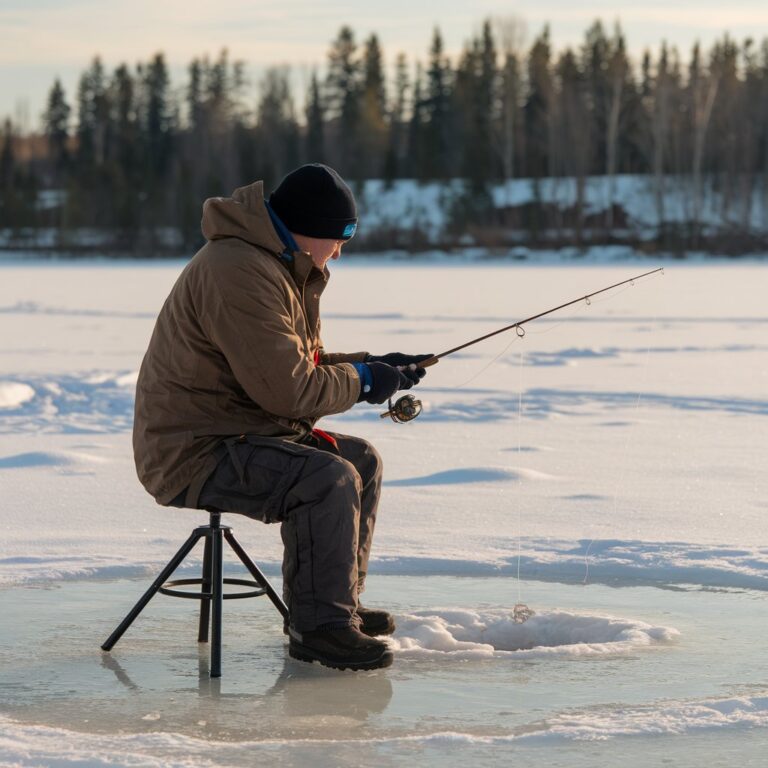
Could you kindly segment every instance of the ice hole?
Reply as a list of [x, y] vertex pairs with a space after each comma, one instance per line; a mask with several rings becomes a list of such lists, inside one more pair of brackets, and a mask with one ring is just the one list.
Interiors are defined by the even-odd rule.
[[675, 629], [618, 617], [580, 614], [563, 611], [538, 611], [520, 622], [518, 606], [513, 609], [473, 610], [449, 609], [416, 612], [397, 617], [398, 628], [391, 641], [394, 649], [402, 654], [414, 656], [450, 655], [465, 658], [477, 658], [512, 655], [519, 656], [553, 655], [570, 656], [628, 653], [638, 648], [673, 642], [679, 634]]

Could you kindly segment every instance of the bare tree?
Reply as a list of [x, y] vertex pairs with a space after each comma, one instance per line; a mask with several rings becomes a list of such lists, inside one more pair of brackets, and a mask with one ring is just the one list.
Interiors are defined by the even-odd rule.
[[720, 83], [720, 70], [718, 62], [718, 54], [714, 51], [708, 74], [703, 72], [701, 64], [700, 48], [698, 42], [694, 47], [689, 80], [689, 87], [691, 102], [693, 130], [692, 177], [693, 192], [692, 199], [692, 220], [694, 227], [694, 247], [696, 247], [701, 223], [701, 214], [703, 206], [703, 180], [702, 173], [705, 143], [715, 101]]

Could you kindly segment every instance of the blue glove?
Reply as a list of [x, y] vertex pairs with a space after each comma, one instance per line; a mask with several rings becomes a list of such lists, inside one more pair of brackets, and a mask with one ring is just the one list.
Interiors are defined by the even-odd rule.
[[[374, 404], [383, 404], [399, 390], [408, 389], [417, 384], [426, 372], [423, 368], [414, 370], [407, 368], [402, 370], [382, 362], [371, 362], [369, 363], [353, 363], [358, 372], [361, 382], [361, 390], [358, 402], [364, 401]], [[424, 371], [420, 375], [419, 371]]]

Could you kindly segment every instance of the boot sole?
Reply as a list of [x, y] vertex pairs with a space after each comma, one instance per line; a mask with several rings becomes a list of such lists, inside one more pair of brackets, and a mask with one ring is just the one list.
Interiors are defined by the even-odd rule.
[[364, 661], [351, 661], [340, 659], [331, 659], [307, 647], [296, 644], [289, 644], [289, 655], [294, 659], [310, 663], [316, 661], [327, 667], [342, 670], [362, 671], [388, 667], [392, 665], [394, 657], [392, 652], [388, 650], [376, 659]]

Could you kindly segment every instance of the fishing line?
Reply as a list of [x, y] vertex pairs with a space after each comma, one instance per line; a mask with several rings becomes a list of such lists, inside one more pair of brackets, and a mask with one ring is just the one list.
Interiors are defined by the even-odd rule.
[[518, 341], [521, 337], [515, 335], [510, 342], [506, 345], [502, 351], [493, 358], [475, 374], [473, 375], [467, 380], [462, 383], [451, 387], [453, 389], [461, 389], [474, 381], [484, 373], [495, 363], [500, 359], [505, 356], [514, 343]]
[[522, 429], [523, 407], [522, 403], [523, 391], [524, 347], [521, 345], [520, 349], [518, 371], [518, 444], [517, 448], [518, 466], [517, 499], [517, 525], [518, 529], [517, 544], [517, 573], [518, 605], [522, 605], [521, 590], [521, 560], [522, 538], [522, 473], [521, 469], [522, 457]]
[[[516, 333], [511, 341], [494, 357], [475, 374], [465, 381], [460, 384], [450, 386], [454, 389], [459, 389], [464, 387], [473, 382], [489, 369], [493, 364], [504, 358], [512, 346], [514, 344], [529, 334], [542, 335], [547, 333], [573, 320], [573, 314], [546, 327], [542, 330], [526, 329], [522, 337]], [[583, 301], [576, 309], [576, 313], [583, 313], [590, 305]], [[608, 298], [602, 300], [610, 300], [610, 295]], [[623, 292], [623, 288], [619, 293]]]
[[[619, 464], [619, 472], [612, 497], [612, 520], [615, 520], [618, 513], [618, 503], [620, 491], [623, 485], [628, 463], [627, 459], [630, 443], [633, 439], [638, 420], [638, 414], [643, 394], [647, 387], [648, 373], [650, 369], [649, 365], [651, 345], [650, 337], [643, 357], [643, 361], [641, 381], [636, 394], [632, 412], [633, 419], [624, 441]], [[584, 557], [585, 573], [582, 584], [587, 585], [589, 576], [589, 557], [592, 546], [595, 541], [594, 536], [590, 541], [585, 551]], [[655, 327], [658, 321], [658, 311], [653, 317], [652, 327]]]

